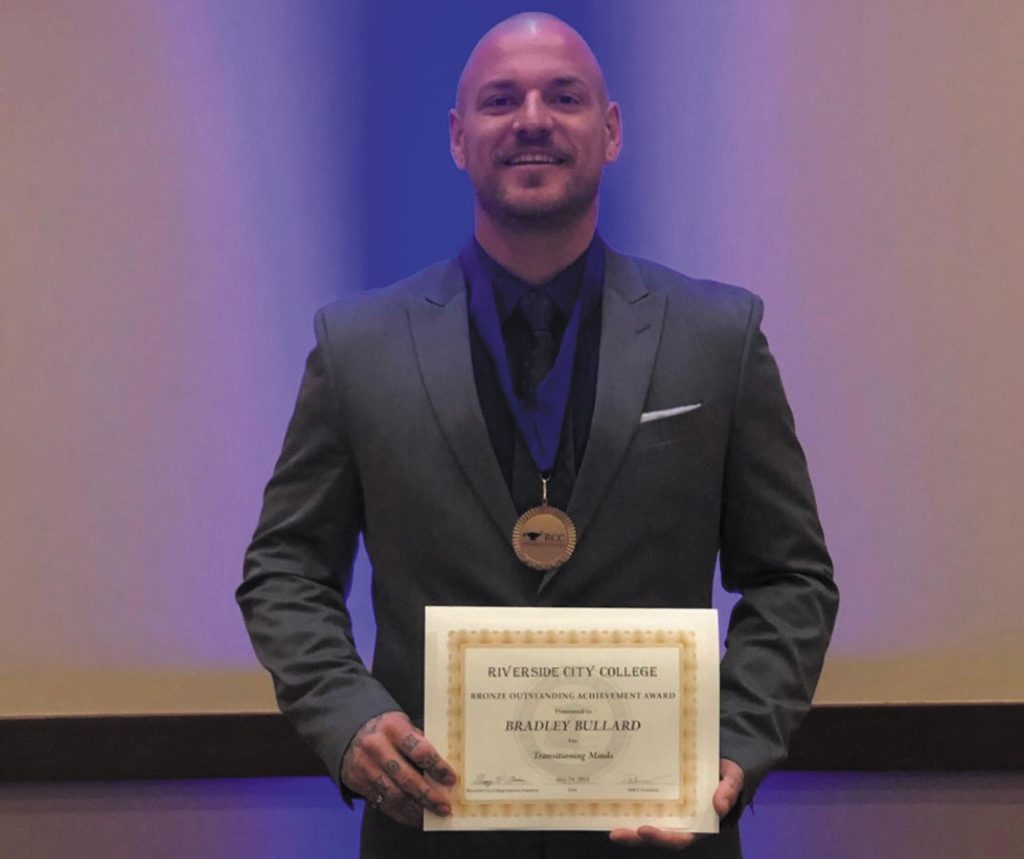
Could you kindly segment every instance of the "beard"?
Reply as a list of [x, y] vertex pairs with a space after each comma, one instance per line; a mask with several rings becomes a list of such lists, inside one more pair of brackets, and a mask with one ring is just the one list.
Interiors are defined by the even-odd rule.
[[556, 198], [541, 200], [521, 200], [508, 193], [496, 176], [475, 187], [475, 196], [482, 210], [488, 214], [492, 220], [510, 229], [522, 232], [544, 232], [562, 228], [577, 221], [589, 211], [597, 198], [600, 185], [600, 174], [592, 177], [576, 177], [566, 187], [564, 193]]

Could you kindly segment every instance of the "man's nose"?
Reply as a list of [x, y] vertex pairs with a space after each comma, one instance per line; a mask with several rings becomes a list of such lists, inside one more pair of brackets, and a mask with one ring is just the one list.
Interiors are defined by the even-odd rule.
[[549, 109], [542, 96], [538, 93], [530, 93], [525, 98], [517, 115], [514, 127], [515, 134], [522, 139], [544, 138], [551, 133], [552, 119]]

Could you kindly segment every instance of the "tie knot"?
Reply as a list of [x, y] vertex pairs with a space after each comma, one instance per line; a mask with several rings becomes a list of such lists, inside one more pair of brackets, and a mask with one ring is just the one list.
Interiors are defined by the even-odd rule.
[[557, 315], [559, 311], [556, 303], [541, 289], [531, 289], [522, 296], [519, 305], [519, 310], [528, 326], [534, 334], [543, 331], [550, 331], [553, 327]]

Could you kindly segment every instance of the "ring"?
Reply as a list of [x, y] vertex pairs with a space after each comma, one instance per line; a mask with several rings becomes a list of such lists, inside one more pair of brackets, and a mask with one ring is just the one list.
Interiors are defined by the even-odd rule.
[[385, 794], [382, 793], [378, 793], [376, 798], [372, 802], [372, 806], [374, 810], [378, 810], [382, 804], [385, 798]]

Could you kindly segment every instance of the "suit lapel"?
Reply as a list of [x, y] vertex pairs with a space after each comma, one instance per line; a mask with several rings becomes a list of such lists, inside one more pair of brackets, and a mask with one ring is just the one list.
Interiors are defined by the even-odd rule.
[[[650, 293], [631, 259], [607, 249], [597, 387], [593, 419], [586, 450], [571, 496], [568, 511], [582, 539], [606, 494], [610, 483], [639, 424], [661, 336], [665, 307], [665, 295]], [[555, 574], [548, 573], [539, 587], [544, 588]]]
[[493, 450], [477, 395], [471, 356], [467, 298], [463, 273], [456, 260], [452, 260], [428, 281], [420, 295], [414, 297], [409, 313], [411, 330], [422, 377], [436, 417], [454, 454], [484, 509], [489, 513], [503, 535], [510, 537], [516, 517], [516, 511]]
[[[582, 539], [607, 491], [639, 424], [661, 336], [665, 307], [665, 295], [649, 291], [631, 259], [607, 249], [597, 387], [593, 420], [586, 450], [567, 509]], [[428, 279], [410, 306], [409, 319], [418, 362], [433, 410], [451, 449], [484, 509], [488, 512], [503, 536], [510, 536], [517, 514], [494, 453], [478, 399], [471, 358], [468, 311], [464, 277], [456, 259], [451, 261]], [[539, 586], [542, 591], [554, 575], [548, 572]]]

